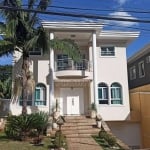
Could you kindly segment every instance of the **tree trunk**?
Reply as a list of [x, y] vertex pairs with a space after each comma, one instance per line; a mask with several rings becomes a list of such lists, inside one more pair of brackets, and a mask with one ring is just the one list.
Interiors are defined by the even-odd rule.
[[22, 91], [23, 103], [22, 110], [22, 114], [27, 114], [27, 100], [28, 94], [27, 96], [27, 91], [26, 87], [28, 78], [29, 70], [29, 55], [27, 54], [23, 54], [23, 58], [22, 71], [22, 76], [23, 80], [22, 85], [23, 83], [22, 88], [23, 86]]

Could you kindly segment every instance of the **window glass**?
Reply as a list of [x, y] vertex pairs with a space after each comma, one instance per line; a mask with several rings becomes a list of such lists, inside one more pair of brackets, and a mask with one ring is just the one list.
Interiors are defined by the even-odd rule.
[[118, 83], [113, 83], [111, 86], [111, 104], [122, 104], [122, 92], [121, 85]]
[[136, 67], [134, 66], [130, 68], [130, 80], [132, 80], [136, 79]]
[[115, 56], [115, 48], [112, 46], [108, 46], [110, 47], [101, 47], [101, 56]]
[[139, 64], [139, 77], [144, 77], [145, 75], [144, 62], [145, 61], [141, 61]]
[[35, 91], [35, 102], [34, 102], [36, 106], [39, 105], [46, 105], [46, 86], [44, 84], [40, 83], [38, 84], [37, 85]]
[[101, 83], [99, 84], [98, 85], [98, 96], [99, 104], [108, 104], [108, 87], [105, 83]]

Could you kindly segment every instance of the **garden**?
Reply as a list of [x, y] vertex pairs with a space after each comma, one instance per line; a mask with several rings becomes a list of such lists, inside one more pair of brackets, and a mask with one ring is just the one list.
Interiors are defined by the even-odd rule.
[[12, 115], [8, 116], [5, 126], [4, 130], [0, 131], [0, 150], [35, 150], [33, 149], [40, 150], [45, 150], [50, 149], [48, 150], [55, 149], [67, 149], [67, 143], [61, 131], [61, 130], [56, 131], [55, 135], [51, 136], [46, 136], [46, 132], [47, 128], [49, 125], [49, 116], [47, 113], [43, 112], [39, 112], [37, 113], [29, 114], [25, 114], [17, 116]]

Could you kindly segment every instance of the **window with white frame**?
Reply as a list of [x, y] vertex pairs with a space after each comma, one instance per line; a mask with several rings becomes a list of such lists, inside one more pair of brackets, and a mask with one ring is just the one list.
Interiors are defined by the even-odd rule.
[[35, 89], [35, 101], [34, 102], [35, 106], [40, 105], [46, 105], [46, 86], [44, 84], [41, 83], [37, 84], [37, 85]]
[[131, 67], [129, 72], [130, 74], [130, 80], [132, 80], [136, 79], [136, 67], [134, 66], [132, 67]]
[[113, 46], [103, 46], [102, 45], [101, 50], [100, 56], [115, 56], [115, 47]]
[[142, 62], [139, 62], [138, 67], [139, 65], [139, 76], [140, 78], [145, 76], [144, 61], [140, 61]]
[[150, 63], [150, 55], [146, 57], [146, 63]]
[[118, 83], [112, 83], [111, 86], [111, 104], [122, 104], [123, 103], [122, 100], [122, 88], [120, 84]]
[[99, 104], [109, 104], [108, 97], [108, 88], [107, 84], [103, 83], [99, 83], [98, 86], [98, 98]]

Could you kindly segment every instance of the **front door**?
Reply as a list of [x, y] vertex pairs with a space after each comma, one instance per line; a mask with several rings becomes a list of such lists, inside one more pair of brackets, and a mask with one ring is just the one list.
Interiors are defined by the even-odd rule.
[[60, 93], [60, 102], [61, 114], [66, 115], [79, 115], [84, 113], [84, 103], [83, 92], [83, 88], [61, 88]]
[[67, 115], [79, 115], [80, 114], [79, 109], [80, 108], [79, 105], [79, 96], [67, 96]]

